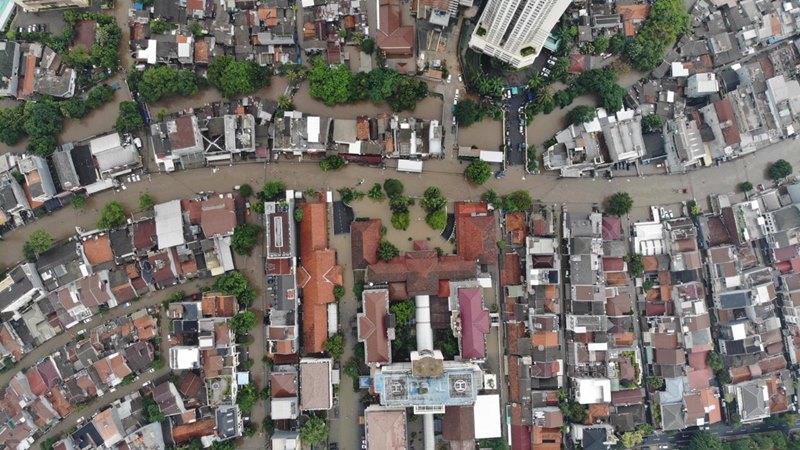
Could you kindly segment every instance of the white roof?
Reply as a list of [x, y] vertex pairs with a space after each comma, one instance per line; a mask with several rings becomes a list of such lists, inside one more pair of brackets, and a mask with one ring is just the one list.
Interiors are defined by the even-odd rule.
[[423, 169], [423, 161], [406, 160], [400, 159], [402, 160], [398, 160], [398, 164], [397, 169], [399, 171], [417, 173], [421, 173]]
[[475, 402], [474, 409], [480, 412], [479, 414], [474, 414], [474, 425], [475, 439], [487, 439], [501, 437], [501, 422], [500, 399], [498, 394], [490, 395], [478, 395]]
[[611, 387], [609, 379], [585, 378], [574, 379], [577, 386], [576, 393], [577, 401], [581, 404], [608, 403], [611, 401]]
[[480, 150], [480, 160], [492, 163], [502, 163], [504, 159], [504, 155], [502, 151]]
[[319, 143], [320, 129], [320, 116], [311, 116], [307, 118], [307, 129], [308, 141], [314, 143]]
[[180, 200], [174, 200], [168, 202], [155, 205], [155, 214], [156, 230], [159, 249], [164, 249], [184, 244], [183, 225]]
[[178, 370], [184, 370], [193, 369], [199, 367], [200, 361], [200, 350], [196, 347], [170, 347], [170, 368]]
[[145, 60], [149, 64], [155, 64], [157, 60], [157, 41], [152, 39], [148, 41], [148, 45], [146, 49], [140, 49], [137, 55], [137, 59], [141, 60]]
[[685, 77], [689, 75], [689, 70], [685, 68], [682, 62], [673, 62], [671, 66], [672, 76], [675, 77]]
[[106, 135], [91, 140], [89, 144], [92, 155], [96, 155], [96, 154], [107, 150], [116, 148], [121, 146], [121, 138], [118, 132]]
[[310, 7], [314, 6], [314, 0], [302, 0], [302, 7]]
[[181, 58], [189, 58], [191, 55], [192, 44], [188, 42], [184, 43], [178, 43], [178, 57]]

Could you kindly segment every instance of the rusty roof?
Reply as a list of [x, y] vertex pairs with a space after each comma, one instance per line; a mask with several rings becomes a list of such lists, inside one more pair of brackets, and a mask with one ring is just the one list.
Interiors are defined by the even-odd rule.
[[366, 363], [386, 364], [392, 362], [390, 341], [388, 337], [388, 328], [389, 300], [388, 289], [372, 289], [363, 291], [362, 296], [363, 313], [358, 314], [358, 340], [364, 342]]
[[474, 406], [447, 406], [442, 421], [442, 439], [450, 441], [471, 441], [475, 439], [474, 418]]
[[401, 4], [400, 0], [379, 0], [379, 17], [380, 21], [378, 25], [377, 36], [377, 46], [389, 56], [404, 56], [413, 54], [415, 41], [413, 25], [402, 25], [402, 19]]
[[172, 427], [172, 438], [177, 443], [185, 442], [205, 436], [211, 436], [215, 434], [216, 430], [216, 419], [214, 418], [195, 421], [192, 423], [176, 425]]
[[194, 57], [195, 63], [200, 63], [207, 64], [209, 61], [209, 44], [204, 40], [197, 40], [194, 45]]
[[148, 250], [155, 246], [156, 242], [156, 227], [154, 219], [150, 219], [138, 222], [133, 225], [134, 247], [138, 250]]
[[198, 394], [203, 384], [202, 379], [198, 375], [191, 371], [186, 371], [179, 383], [178, 390], [183, 396], [190, 399], [195, 398]]
[[236, 298], [232, 295], [226, 295], [216, 292], [204, 292], [201, 303], [203, 317], [234, 317], [238, 311], [238, 304]]
[[289, 398], [296, 397], [298, 393], [298, 373], [294, 371], [285, 372], [277, 371], [273, 371], [270, 375], [270, 381], [271, 393], [273, 398]]
[[226, 236], [232, 233], [237, 224], [236, 212], [234, 199], [226, 197], [222, 198], [217, 197], [209, 199], [203, 201], [201, 207], [201, 226], [206, 237], [209, 238], [216, 235]]
[[380, 219], [371, 219], [366, 221], [354, 221], [351, 225], [351, 237], [352, 259], [353, 269], [364, 269], [371, 264], [375, 264], [378, 260], [377, 251], [382, 237], [381, 232], [382, 223]]
[[476, 260], [483, 264], [496, 264], [498, 259], [497, 238], [496, 222], [494, 216], [488, 214], [488, 205], [484, 203], [477, 203], [455, 202], [457, 253], [467, 260]]
[[388, 261], [381, 261], [368, 267], [366, 278], [368, 282], [390, 283], [390, 291], [393, 283], [404, 282], [406, 298], [418, 295], [434, 295], [438, 294], [440, 280], [459, 281], [475, 278], [477, 274], [477, 267], [475, 261], [466, 260], [459, 256], [450, 255], [438, 257], [435, 251], [424, 251], [408, 252], [404, 255]]

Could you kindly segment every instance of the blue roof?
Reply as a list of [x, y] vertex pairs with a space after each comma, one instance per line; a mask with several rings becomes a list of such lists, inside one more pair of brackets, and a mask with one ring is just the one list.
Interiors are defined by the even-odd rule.
[[389, 370], [378, 374], [374, 377], [374, 391], [380, 394], [381, 404], [385, 406], [400, 406], [404, 407], [419, 406], [431, 406], [442, 405], [446, 406], [471, 405], [475, 402], [480, 381], [478, 377], [481, 372], [462, 367], [446, 369], [444, 375], [437, 377], [420, 377], [411, 375], [410, 369], [406, 371]]

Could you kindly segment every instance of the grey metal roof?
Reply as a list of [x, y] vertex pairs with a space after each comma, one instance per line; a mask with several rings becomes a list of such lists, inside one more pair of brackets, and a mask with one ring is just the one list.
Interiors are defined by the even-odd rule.
[[69, 190], [80, 186], [80, 181], [77, 172], [73, 163], [72, 157], [69, 151], [57, 151], [52, 155], [52, 159], [58, 179], [60, 180], [61, 188], [65, 190]]

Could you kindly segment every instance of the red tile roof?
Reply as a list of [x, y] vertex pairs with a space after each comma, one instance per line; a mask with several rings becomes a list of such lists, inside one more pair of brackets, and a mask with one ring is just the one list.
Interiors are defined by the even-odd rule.
[[179, 383], [178, 389], [181, 394], [185, 397], [190, 399], [194, 398], [198, 395], [199, 391], [203, 384], [202, 379], [192, 371], [186, 371], [184, 375], [181, 379]]
[[156, 227], [154, 218], [133, 224], [134, 246], [137, 250], [146, 250], [155, 246], [156, 240]]
[[522, 270], [519, 254], [515, 253], [505, 253], [503, 256], [503, 269], [500, 275], [500, 283], [502, 287], [521, 284]]
[[467, 260], [477, 260], [483, 264], [496, 264], [498, 259], [496, 220], [493, 215], [488, 215], [488, 205], [484, 203], [477, 203], [455, 202], [457, 253]]
[[382, 223], [380, 219], [372, 219], [367, 221], [356, 221], [351, 224], [351, 236], [352, 259], [353, 269], [365, 269], [369, 264], [374, 264], [378, 261], [377, 252], [381, 239], [381, 229]]
[[488, 310], [483, 308], [483, 301], [481, 287], [458, 288], [458, 298], [461, 317], [461, 346], [462, 344], [461, 354], [462, 358], [469, 359], [480, 359], [485, 357], [485, 340], [490, 331], [491, 327]]
[[301, 204], [304, 215], [300, 225], [300, 241], [302, 266], [298, 268], [297, 277], [298, 286], [302, 288], [302, 294], [304, 347], [305, 353], [321, 353], [327, 337], [327, 304], [335, 301], [333, 290], [335, 286], [343, 283], [341, 266], [336, 265], [336, 251], [328, 248], [328, 204], [319, 202]]
[[474, 421], [474, 406], [447, 406], [442, 421], [442, 439], [450, 441], [473, 441], [475, 438]]
[[510, 236], [512, 244], [521, 245], [525, 243], [525, 238], [527, 234], [525, 219], [525, 214], [522, 212], [515, 212], [506, 214], [506, 231]]
[[402, 19], [401, 4], [400, 0], [379, 0], [379, 15], [380, 21], [378, 25], [377, 36], [377, 43], [379, 48], [385, 52], [387, 56], [411, 56], [414, 52], [414, 48], [415, 38], [413, 25], [402, 25]]
[[44, 380], [39, 372], [35, 367], [31, 367], [25, 374], [31, 391], [35, 396], [39, 396], [43, 394], [47, 391], [47, 387]]
[[[466, 260], [459, 256], [448, 256], [438, 257], [435, 251], [424, 251], [408, 252], [403, 256], [395, 258], [390, 261], [381, 261], [368, 267], [366, 278], [367, 282], [390, 283], [390, 291], [400, 287], [391, 285], [402, 282], [405, 287], [404, 298], [419, 295], [436, 295], [439, 291], [439, 280], [462, 281], [468, 279], [475, 278], [477, 274], [477, 267], [475, 261]], [[390, 293], [390, 298], [394, 298]]]
[[376, 289], [374, 290], [365, 290], [362, 294], [363, 313], [358, 315], [358, 340], [364, 342], [366, 363], [391, 363], [391, 349], [387, 331], [388, 327], [387, 318], [389, 311], [388, 289]]
[[230, 198], [217, 198], [219, 197], [206, 200], [202, 202], [201, 211], [201, 226], [206, 237], [211, 237], [217, 235], [225, 236], [232, 233], [237, 224], [236, 212], [234, 199]]
[[614, 216], [604, 216], [602, 219], [602, 239], [607, 241], [614, 240], [620, 240], [622, 237], [622, 229], [621, 218]]
[[216, 420], [213, 418], [209, 419], [201, 420], [191, 423], [172, 426], [172, 434], [173, 440], [177, 443], [186, 442], [196, 438], [214, 435], [216, 431]]
[[236, 315], [238, 311], [238, 304], [236, 298], [231, 295], [224, 295], [221, 293], [207, 292], [204, 293], [201, 301], [202, 311], [202, 315], [205, 317], [232, 317]]

